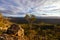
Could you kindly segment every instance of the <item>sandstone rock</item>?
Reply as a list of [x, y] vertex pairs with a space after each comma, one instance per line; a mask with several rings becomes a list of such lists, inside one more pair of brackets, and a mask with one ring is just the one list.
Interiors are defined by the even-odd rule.
[[4, 35], [5, 34], [9, 35], [7, 36], [5, 35], [7, 39], [5, 40], [24, 40], [24, 30], [25, 29], [21, 28], [22, 27], [15, 24], [12, 24], [7, 30], [7, 31], [2, 34]]

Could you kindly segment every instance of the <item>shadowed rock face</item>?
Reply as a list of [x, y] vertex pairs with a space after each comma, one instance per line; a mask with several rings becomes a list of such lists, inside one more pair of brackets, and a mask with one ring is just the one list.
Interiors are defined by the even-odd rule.
[[[0, 36], [0, 40], [19, 40], [17, 39], [22, 40], [24, 40], [23, 34], [22, 36], [23, 33], [22, 34], [23, 31], [21, 30], [23, 29], [18, 26], [20, 25], [12, 24], [7, 30], [7, 31], [2, 33]], [[20, 35], [21, 33], [21, 36], [18, 35]], [[13, 37], [13, 35], [14, 35], [14, 36]]]
[[18, 40], [18, 37], [14, 36], [11, 35], [13, 35], [19, 32], [17, 31], [21, 29], [20, 28], [18, 25], [14, 24], [12, 24], [7, 30], [4, 34], [4, 31], [3, 34], [0, 35], [0, 40]]
[[17, 30], [20, 30], [20, 27], [18, 25], [14, 24], [13, 24], [8, 28], [6, 33], [9, 34], [15, 34], [19, 31]]

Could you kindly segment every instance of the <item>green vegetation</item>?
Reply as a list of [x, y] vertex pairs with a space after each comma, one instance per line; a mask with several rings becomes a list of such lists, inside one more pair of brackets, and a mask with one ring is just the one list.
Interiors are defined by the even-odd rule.
[[[33, 24], [31, 28], [32, 29], [28, 29], [31, 27], [28, 27], [28, 24], [20, 24], [22, 25], [22, 29], [23, 27], [25, 31], [25, 36], [29, 36], [27, 37], [31, 40], [37, 40], [35, 39], [40, 40], [44, 40], [42, 39], [47, 40], [59, 40], [60, 38], [60, 25], [59, 27], [55, 25], [51, 25], [53, 24], [49, 25], [45, 24], [46, 25], [39, 24], [41, 25], [36, 24], [38, 25]], [[47, 28], [47, 26], [48, 26], [48, 27]]]
[[[24, 30], [24, 38], [27, 40], [60, 40], [60, 25], [58, 24], [47, 24], [43, 22], [39, 23], [34, 23], [34, 22], [36, 19], [34, 15], [31, 15], [31, 17], [28, 15], [26, 15], [25, 18], [28, 22], [28, 24], [17, 24], [20, 25]], [[9, 28], [7, 27], [9, 27], [14, 23], [10, 22], [8, 21], [10, 20], [3, 18], [5, 17], [0, 16], [0, 28], [1, 26], [0, 30], [0, 34], [1, 34]]]

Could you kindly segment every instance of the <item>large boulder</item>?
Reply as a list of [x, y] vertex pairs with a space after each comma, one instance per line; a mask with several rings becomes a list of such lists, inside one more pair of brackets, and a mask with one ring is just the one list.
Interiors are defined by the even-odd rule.
[[13, 35], [17, 33], [18, 31], [19, 29], [20, 31], [20, 27], [18, 25], [14, 24], [13, 24], [7, 29], [6, 33], [8, 34], [12, 34]]
[[[11, 40], [14, 39], [14, 40], [24, 40], [24, 29], [20, 26], [16, 24], [13, 24], [8, 28], [6, 32], [4, 32], [3, 34], [7, 34], [7, 35], [10, 35], [7, 38], [9, 40], [10, 37]], [[13, 36], [13, 37], [12, 37]], [[12, 39], [11, 38], [12, 38]]]

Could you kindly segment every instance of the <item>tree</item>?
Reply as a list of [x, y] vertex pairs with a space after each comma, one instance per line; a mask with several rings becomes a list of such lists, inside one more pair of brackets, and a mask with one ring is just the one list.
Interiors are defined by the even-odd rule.
[[28, 22], [31, 29], [33, 23], [36, 19], [36, 17], [35, 16], [30, 14], [26, 14], [25, 18]]

